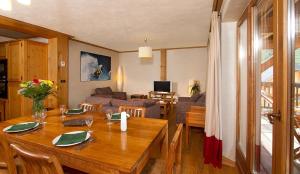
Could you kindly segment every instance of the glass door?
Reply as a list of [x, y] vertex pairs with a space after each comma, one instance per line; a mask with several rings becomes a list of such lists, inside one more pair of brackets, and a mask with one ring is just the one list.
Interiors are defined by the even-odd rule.
[[272, 173], [272, 163], [273, 141], [273, 121], [269, 114], [273, 113], [274, 95], [274, 50], [273, 14], [273, 0], [263, 0], [259, 1], [255, 9], [255, 19], [254, 23], [255, 27], [254, 41], [255, 63], [255, 76], [256, 108], [255, 113], [256, 123], [255, 130], [256, 134], [255, 145], [255, 162], [254, 167], [257, 173], [270, 174]]
[[291, 168], [293, 172], [291, 173], [295, 174], [299, 174], [300, 172], [300, 1], [298, 0], [291, 0], [291, 5], [289, 9], [292, 14], [291, 13], [292, 18], [290, 27], [292, 27], [291, 31], [295, 31], [291, 34], [293, 35], [292, 52], [293, 68], [292, 66], [293, 72], [293, 95], [292, 93], [293, 100], [292, 105], [293, 111], [291, 115], [291, 154], [292, 160], [291, 158], [292, 163]]

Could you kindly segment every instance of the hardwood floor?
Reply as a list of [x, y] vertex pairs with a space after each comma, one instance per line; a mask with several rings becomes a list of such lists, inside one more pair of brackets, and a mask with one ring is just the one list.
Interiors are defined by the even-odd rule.
[[[223, 165], [222, 169], [218, 169], [214, 168], [210, 165], [204, 165], [203, 158], [203, 144], [204, 130], [201, 128], [192, 128], [191, 130], [190, 145], [188, 146], [186, 145], [185, 140], [185, 130], [184, 128], [183, 135], [183, 139], [182, 160], [182, 174], [237, 174], [239, 173], [237, 168], [235, 167], [231, 167]], [[171, 113], [173, 114], [170, 114], [168, 119], [169, 123], [169, 143], [171, 140], [176, 130], [176, 120], [175, 113]]]

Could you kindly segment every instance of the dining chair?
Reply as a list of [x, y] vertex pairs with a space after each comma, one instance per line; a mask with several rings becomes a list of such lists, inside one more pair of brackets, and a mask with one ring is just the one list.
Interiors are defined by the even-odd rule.
[[85, 103], [81, 103], [79, 107], [83, 109], [84, 112], [89, 111], [99, 111], [100, 110], [102, 106], [99, 104], [95, 104]]
[[143, 107], [126, 106], [120, 106], [119, 108], [119, 112], [125, 112], [131, 116], [132, 117], [140, 117], [144, 118], [145, 116], [145, 108]]
[[29, 151], [18, 145], [14, 144], [10, 144], [10, 147], [15, 151], [18, 158], [20, 158], [21, 162], [22, 170], [23, 171], [28, 174], [32, 173], [33, 174], [43, 173], [48, 174], [62, 174], [64, 173], [61, 165], [56, 157], [52, 155], [48, 155], [37, 152]]
[[169, 160], [165, 161], [162, 159], [155, 159], [157, 160], [150, 159], [148, 163], [144, 169], [143, 168], [142, 174], [156, 174], [160, 173], [173, 174], [180, 174], [181, 170], [181, 161], [182, 141], [182, 137], [183, 125], [182, 123], [178, 125], [178, 126], [174, 136], [170, 144], [169, 149], [168, 155], [168, 159]]
[[5, 170], [10, 174], [17, 174], [17, 170], [16, 161], [15, 161], [13, 153], [9, 147], [9, 145], [4, 136], [2, 135], [0, 138], [0, 170]]
[[186, 114], [186, 144], [189, 145], [190, 141], [190, 127], [197, 127], [204, 128], [205, 126], [205, 115], [206, 109], [205, 107], [197, 106], [191, 106], [190, 110]]

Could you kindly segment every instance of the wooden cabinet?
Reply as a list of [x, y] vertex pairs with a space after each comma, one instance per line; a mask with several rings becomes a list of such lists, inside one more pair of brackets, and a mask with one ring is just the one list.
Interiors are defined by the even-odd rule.
[[24, 76], [24, 54], [26, 54], [25, 52], [24, 45], [24, 41], [15, 41], [13, 42], [9, 42], [7, 46], [7, 50], [8, 66], [8, 81], [22, 81]]
[[8, 118], [14, 118], [20, 116], [28, 115], [32, 114], [32, 101], [18, 94], [17, 92], [20, 88], [19, 86], [22, 81], [26, 81], [31, 80], [35, 78], [42, 79], [47, 79], [48, 75], [48, 68], [47, 70], [48, 62], [48, 48], [47, 44], [31, 41], [23, 40], [21, 41], [16, 41], [8, 43], [7, 47], [8, 67], [8, 82], [9, 80], [8, 89], [8, 101], [9, 105], [8, 114]]
[[8, 104], [6, 99], [0, 99], [0, 121], [2, 121], [6, 120], [7, 110], [8, 106], [7, 108], [7, 104]]
[[5, 43], [0, 43], [0, 59], [5, 59], [6, 57], [6, 47]]
[[26, 69], [27, 74], [25, 80], [31, 80], [34, 78], [43, 79], [47, 79], [48, 71], [48, 58], [47, 60], [48, 54], [48, 50], [47, 44], [36, 42], [31, 41], [27, 41], [27, 56], [26, 65], [27, 71]]
[[6, 119], [10, 119], [18, 117], [23, 115], [23, 98], [22, 96], [18, 94], [19, 86], [20, 82], [9, 82], [8, 85], [8, 112], [6, 118]]

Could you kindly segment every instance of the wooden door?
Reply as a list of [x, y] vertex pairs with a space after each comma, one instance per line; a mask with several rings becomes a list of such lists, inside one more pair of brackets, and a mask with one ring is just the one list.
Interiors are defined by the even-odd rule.
[[[31, 41], [27, 41], [25, 42], [26, 46], [26, 52], [27, 54], [25, 62], [25, 69], [26, 75], [24, 80], [31, 80], [36, 78], [39, 79], [47, 79], [48, 73], [48, 48], [47, 44], [38, 42]], [[32, 113], [32, 100], [28, 99], [29, 98], [24, 98], [24, 115], [31, 115]]]
[[10, 119], [18, 117], [23, 115], [23, 97], [17, 93], [20, 88], [20, 82], [9, 82], [8, 85], [8, 113], [6, 119]]
[[[239, 23], [239, 27], [244, 20], [247, 20], [247, 47], [246, 51], [247, 63], [247, 88], [246, 92], [247, 100], [247, 106], [245, 112], [247, 116], [245, 120], [246, 124], [243, 125], [241, 121], [241, 105], [238, 101], [237, 120], [237, 165], [243, 173], [283, 174], [290, 173], [288, 169], [288, 147], [286, 142], [289, 142], [288, 129], [289, 100], [290, 85], [289, 81], [290, 77], [289, 71], [290, 65], [286, 54], [287, 48], [287, 42], [286, 18], [287, 1], [275, 0], [253, 0], [249, 4], [242, 17]], [[240, 64], [240, 58], [243, 52], [241, 48], [241, 44], [239, 39], [238, 55]], [[242, 153], [241, 138], [246, 136], [246, 140], [244, 143], [244, 150]], [[243, 91], [238, 87], [238, 99]], [[238, 72], [238, 79], [242, 78], [240, 70]], [[241, 135], [243, 129], [247, 132]], [[239, 87], [242, 86], [238, 83]]]
[[8, 63], [8, 81], [22, 81], [24, 77], [24, 55], [26, 54], [24, 48], [24, 41], [14, 41], [16, 42], [12, 42], [8, 43], [7, 53]]
[[47, 79], [48, 65], [48, 58], [47, 60], [48, 54], [47, 50], [48, 52], [47, 44], [38, 42], [31, 41], [27, 41], [27, 57], [26, 64], [27, 74], [25, 79], [27, 80], [31, 80], [34, 78], [43, 79]]

